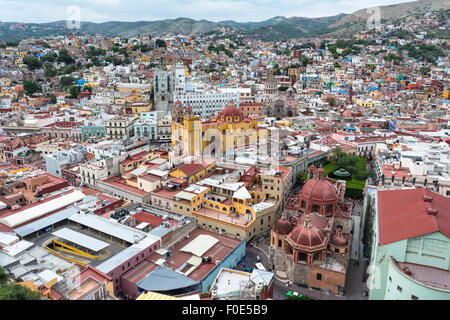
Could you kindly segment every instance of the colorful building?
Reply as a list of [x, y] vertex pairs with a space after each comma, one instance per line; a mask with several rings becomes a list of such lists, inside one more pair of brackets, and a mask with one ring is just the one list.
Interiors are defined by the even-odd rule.
[[450, 294], [450, 198], [446, 197], [425, 189], [417, 189], [389, 190], [375, 190], [375, 200], [371, 208], [371, 215], [366, 219], [373, 222], [369, 227], [371, 238], [370, 276], [368, 282], [370, 300], [450, 300]]

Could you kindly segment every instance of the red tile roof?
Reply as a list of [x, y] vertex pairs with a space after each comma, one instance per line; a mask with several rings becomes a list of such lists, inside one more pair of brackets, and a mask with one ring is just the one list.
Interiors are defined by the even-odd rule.
[[[390, 190], [378, 191], [379, 223], [379, 228], [380, 246], [436, 232], [440, 232], [450, 238], [450, 199], [434, 192], [420, 188], [418, 189]], [[437, 209], [437, 215], [430, 214], [431, 208]], [[426, 201], [428, 196], [431, 202]]]

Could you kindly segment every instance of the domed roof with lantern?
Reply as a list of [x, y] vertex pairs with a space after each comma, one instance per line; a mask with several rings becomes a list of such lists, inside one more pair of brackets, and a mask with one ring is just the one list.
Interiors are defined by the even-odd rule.
[[345, 246], [349, 243], [348, 242], [347, 238], [343, 235], [342, 230], [342, 226], [338, 226], [336, 232], [332, 235], [330, 240], [333, 245], [338, 246]]
[[310, 249], [320, 248], [326, 246], [327, 242], [327, 238], [323, 232], [318, 228], [312, 225], [308, 214], [305, 218], [304, 223], [297, 226], [292, 231], [289, 235], [287, 239], [288, 242], [295, 247], [302, 247]]
[[307, 181], [301, 191], [300, 196], [304, 199], [308, 201], [323, 203], [333, 203], [338, 201], [338, 194], [336, 188], [334, 184], [324, 177], [324, 169], [322, 168], [315, 169], [315, 171], [313, 167], [309, 169], [314, 171], [314, 178]]
[[229, 105], [225, 108], [223, 110], [220, 114], [219, 117], [220, 120], [226, 122], [240, 122], [244, 119], [243, 114], [240, 109], [236, 107], [233, 101], [230, 101]]
[[275, 224], [273, 228], [273, 231], [278, 234], [282, 235], [286, 235], [290, 233], [292, 230], [294, 226], [293, 225], [286, 217], [281, 217]]

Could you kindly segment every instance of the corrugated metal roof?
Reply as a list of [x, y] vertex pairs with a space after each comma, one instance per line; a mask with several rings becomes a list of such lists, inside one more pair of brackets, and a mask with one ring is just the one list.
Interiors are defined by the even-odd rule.
[[142, 239], [146, 236], [146, 233], [140, 231], [124, 225], [114, 222], [108, 220], [102, 217], [92, 214], [75, 214], [71, 216], [70, 215], [69, 220], [76, 222], [88, 227], [99, 231], [130, 243], [133, 243]]
[[160, 241], [161, 238], [156, 236], [152, 234], [146, 233], [147, 237], [135, 244], [125, 249], [104, 262], [95, 268], [106, 274], [115, 269], [115, 268], [141, 252], [156, 242]]
[[219, 240], [213, 236], [201, 234], [191, 241], [181, 249], [180, 250], [180, 251], [192, 253], [198, 257], [202, 257], [202, 255], [219, 242]]
[[76, 207], [71, 207], [36, 221], [28, 224], [22, 227], [15, 229], [14, 231], [18, 236], [24, 237], [28, 235], [43, 229], [52, 225], [68, 218], [79, 211]]
[[83, 199], [86, 195], [80, 191], [77, 190], [70, 193], [56, 198], [41, 204], [24, 210], [1, 219], [0, 218], [0, 222], [12, 228], [30, 221], [67, 206]]
[[200, 283], [193, 280], [167, 267], [163, 266], [156, 269], [143, 279], [137, 283], [137, 287], [144, 290], [149, 291], [167, 291], [182, 288], [189, 287]]
[[54, 235], [58, 237], [66, 240], [91, 250], [97, 252], [109, 246], [109, 244], [105, 242], [76, 231], [72, 230], [68, 228], [64, 228], [59, 230], [52, 233]]

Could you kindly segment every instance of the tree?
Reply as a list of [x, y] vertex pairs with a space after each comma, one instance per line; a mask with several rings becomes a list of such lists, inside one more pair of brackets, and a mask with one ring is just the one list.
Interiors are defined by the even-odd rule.
[[42, 66], [42, 62], [41, 64], [40, 60], [35, 57], [31, 56], [26, 56], [23, 60], [24, 64], [26, 64], [31, 71], [37, 69], [41, 68]]
[[166, 48], [167, 46], [165, 41], [161, 39], [156, 39], [156, 42], [155, 43], [157, 48]]
[[47, 62], [52, 62], [56, 61], [57, 57], [57, 55], [53, 53], [49, 53], [49, 54], [44, 55], [46, 56], [41, 57], [41, 60], [44, 62], [49, 61]]
[[340, 168], [341, 167], [345, 169], [353, 175], [355, 179], [360, 180], [364, 180], [368, 177], [365, 171], [365, 168], [361, 168], [360, 156], [353, 155], [349, 155], [344, 152], [338, 147], [333, 150], [333, 153], [329, 160], [336, 162]]
[[42, 87], [34, 82], [32, 81], [24, 80], [23, 84], [24, 88], [25, 92], [26, 90], [27, 95], [32, 95], [37, 92], [42, 92]]
[[57, 99], [55, 95], [54, 94], [50, 94], [49, 97], [51, 99], [51, 103], [54, 104], [58, 103], [57, 102]]
[[40, 296], [39, 293], [31, 290], [26, 287], [9, 282], [9, 276], [1, 266], [0, 268], [0, 300], [40, 300]]
[[70, 55], [67, 49], [63, 49], [59, 51], [59, 55], [58, 60], [67, 64], [73, 63], [75, 61]]
[[47, 78], [50, 78], [56, 76], [57, 72], [51, 65], [52, 64], [47, 63], [45, 66], [45, 71], [44, 73]]
[[40, 300], [40, 294], [37, 292], [31, 290], [26, 287], [20, 285], [12, 284], [8, 284], [0, 286], [0, 300]]
[[64, 87], [68, 86], [74, 83], [74, 79], [72, 77], [68, 77], [65, 76], [61, 77], [60, 81], [60, 85]]
[[8, 282], [9, 278], [8, 274], [5, 271], [1, 266], [0, 268], [0, 285], [2, 285]]
[[65, 74], [70, 74], [78, 70], [78, 67], [75, 65], [71, 65], [67, 67], [63, 70], [64, 75]]
[[70, 98], [73, 99], [77, 99], [78, 97], [78, 95], [80, 91], [80, 87], [76, 86], [72, 86], [69, 88]]
[[336, 99], [333, 97], [328, 97], [326, 100], [327, 103], [332, 107], [334, 107], [336, 104]]
[[303, 54], [299, 56], [299, 61], [303, 67], [305, 67], [309, 64], [310, 60], [305, 56]]

